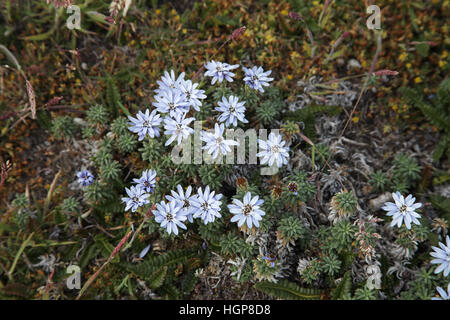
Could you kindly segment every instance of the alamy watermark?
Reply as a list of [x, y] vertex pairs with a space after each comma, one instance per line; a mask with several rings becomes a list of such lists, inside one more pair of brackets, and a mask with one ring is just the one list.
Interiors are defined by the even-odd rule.
[[66, 273], [70, 274], [70, 275], [66, 280], [66, 282], [67, 288], [71, 290], [76, 289], [81, 289], [81, 271], [79, 266], [75, 265], [71, 265], [66, 269]]
[[[235, 148], [231, 146], [231, 151], [224, 156], [220, 154], [214, 160], [207, 151], [202, 149], [203, 143], [201, 137], [203, 130], [201, 121], [194, 121], [194, 133], [187, 138], [183, 139], [181, 143], [173, 148], [171, 154], [171, 159], [174, 164], [192, 164], [199, 165], [204, 163], [220, 165], [223, 164], [258, 164], [257, 153], [262, 150], [258, 150], [258, 139], [263, 140], [267, 140], [268, 134], [268, 129], [261, 129], [257, 130], [252, 128], [244, 131], [243, 129], [225, 129], [224, 135], [227, 140], [237, 141], [238, 145]], [[278, 173], [279, 167], [275, 163], [271, 166], [262, 167], [260, 170], [260, 175], [273, 175]], [[270, 132], [276, 135], [280, 134], [279, 129], [271, 129]]]
[[376, 30], [381, 29], [381, 12], [380, 8], [376, 5], [370, 5], [370, 6], [366, 8], [366, 13], [371, 14], [367, 20], [366, 23], [367, 28], [371, 30], [378, 29]]
[[77, 30], [81, 29], [81, 11], [79, 6], [75, 5], [71, 5], [67, 7], [67, 11], [65, 12], [70, 15], [67, 20], [66, 23], [67, 28], [71, 30], [77, 29]]

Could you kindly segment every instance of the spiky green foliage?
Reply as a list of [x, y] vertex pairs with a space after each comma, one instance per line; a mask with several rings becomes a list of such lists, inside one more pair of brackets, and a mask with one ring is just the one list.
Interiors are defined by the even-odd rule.
[[387, 175], [380, 170], [377, 170], [377, 171], [370, 174], [370, 178], [369, 182], [373, 187], [373, 188], [377, 190], [384, 191], [388, 182], [388, 178]]
[[264, 281], [277, 282], [276, 276], [277, 277], [281, 269], [281, 265], [276, 261], [271, 262], [266, 259], [268, 258], [260, 255], [257, 259], [253, 259], [253, 268], [254, 276], [257, 281]]
[[237, 252], [239, 246], [238, 243], [240, 239], [236, 236], [235, 236], [230, 233], [227, 235], [222, 237], [221, 241], [220, 239], [221, 252], [226, 254], [231, 255]]
[[93, 106], [87, 111], [87, 119], [90, 123], [94, 125], [97, 124], [106, 124], [109, 120], [108, 112], [107, 112], [106, 108], [101, 105], [97, 104]]
[[337, 286], [332, 292], [332, 299], [335, 300], [341, 300], [348, 299], [350, 298], [352, 285], [351, 280], [351, 275], [350, 271], [347, 271], [342, 278]]
[[85, 190], [86, 192], [86, 198], [90, 201], [94, 203], [102, 203], [110, 197], [109, 188], [107, 188], [105, 184], [98, 181], [94, 181], [91, 185], [87, 186]]
[[359, 300], [376, 300], [377, 298], [377, 293], [373, 290], [368, 288], [368, 287], [364, 287], [356, 290], [354, 294], [354, 299]]
[[325, 255], [322, 259], [321, 264], [322, 271], [326, 273], [331, 276], [333, 276], [339, 272], [341, 266], [341, 262], [335, 254], [331, 253], [329, 255]]
[[221, 237], [223, 224], [222, 220], [219, 220], [214, 223], [204, 224], [200, 222], [199, 223], [198, 232], [202, 239], [213, 242], [218, 243], [218, 242]]
[[128, 132], [123, 132], [125, 133], [120, 134], [117, 139], [117, 146], [121, 153], [129, 153], [135, 150], [136, 147], [138, 142], [136, 136]]
[[52, 122], [51, 131], [53, 135], [57, 138], [68, 138], [73, 136], [77, 127], [72, 118], [68, 116], [61, 116], [53, 119]]
[[92, 138], [95, 134], [96, 132], [96, 128], [94, 126], [88, 125], [82, 127], [82, 138], [84, 139], [88, 139]]
[[280, 220], [279, 227], [278, 225], [278, 230], [280, 234], [283, 239], [289, 242], [294, 242], [298, 239], [306, 234], [306, 230], [301, 220], [298, 218], [294, 216], [289, 216]]
[[228, 255], [232, 255], [237, 254], [245, 258], [250, 258], [253, 254], [255, 250], [253, 245], [240, 238], [229, 233], [221, 238], [220, 243], [221, 248], [221, 252]]
[[112, 122], [111, 127], [111, 132], [112, 132], [117, 136], [119, 136], [125, 134], [129, 132], [128, 127], [128, 120], [126, 117], [120, 116], [122, 117], [118, 117]]
[[277, 283], [274, 283], [266, 281], [256, 283], [254, 287], [258, 290], [275, 298], [281, 299], [294, 300], [315, 300], [320, 298], [321, 291], [316, 289], [304, 288], [300, 287], [294, 283], [286, 280], [281, 280]]
[[151, 164], [158, 162], [158, 161], [165, 150], [164, 144], [161, 140], [155, 139], [146, 139], [143, 143], [143, 147], [139, 148], [138, 151], [140, 152], [142, 160], [146, 161]]
[[318, 259], [313, 259], [309, 265], [303, 271], [301, 275], [301, 278], [309, 285], [310, 285], [319, 278], [321, 271], [321, 266], [320, 261], [316, 260]]
[[340, 248], [338, 249], [348, 248], [354, 240], [356, 231], [357, 231], [357, 227], [347, 220], [339, 221], [331, 227], [331, 237], [335, 245], [332, 247]]
[[394, 179], [408, 183], [412, 183], [420, 178], [421, 166], [419, 166], [417, 162], [414, 158], [402, 153], [398, 153], [393, 162], [393, 175]]
[[259, 121], [265, 125], [268, 125], [272, 123], [277, 118], [279, 111], [276, 105], [275, 105], [270, 101], [265, 101], [256, 109], [256, 113], [258, 121]]
[[205, 164], [200, 166], [198, 170], [198, 174], [201, 180], [204, 185], [209, 185], [213, 189], [217, 189], [221, 187], [223, 179], [221, 174], [222, 173], [218, 171], [216, 165], [211, 165]]
[[448, 124], [450, 123], [450, 78], [447, 78], [442, 81], [439, 86], [435, 96], [427, 99], [420, 89], [406, 88], [400, 88], [401, 92], [408, 103], [420, 109], [423, 114], [429, 122], [440, 130], [442, 135], [439, 143], [434, 150], [433, 155], [434, 160], [437, 161], [444, 155], [448, 158], [450, 154], [450, 128]]
[[26, 194], [24, 193], [20, 193], [22, 194], [16, 194], [14, 199], [11, 203], [13, 206], [19, 209], [26, 209], [29, 204], [29, 200]]
[[78, 200], [72, 197], [70, 197], [65, 199], [61, 205], [61, 211], [64, 212], [70, 213], [74, 213], [78, 211], [80, 207], [80, 204]]
[[340, 192], [334, 195], [331, 201], [331, 205], [334, 210], [338, 212], [336, 213], [341, 217], [347, 216], [352, 214], [356, 211], [357, 205], [358, 204], [357, 199], [353, 193], [353, 192], [343, 190], [343, 191]]
[[103, 163], [100, 167], [100, 176], [103, 180], [107, 181], [111, 181], [116, 180], [118, 179], [121, 173], [121, 166], [119, 162], [115, 160], [108, 160]]

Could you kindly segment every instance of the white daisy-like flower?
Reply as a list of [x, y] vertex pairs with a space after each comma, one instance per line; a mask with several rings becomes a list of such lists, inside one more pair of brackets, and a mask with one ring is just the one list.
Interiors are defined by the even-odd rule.
[[196, 111], [200, 111], [200, 107], [203, 103], [199, 99], [204, 99], [208, 97], [204, 94], [205, 92], [206, 91], [197, 88], [199, 84], [197, 83], [192, 83], [191, 79], [186, 81], [183, 81], [178, 87], [181, 92], [185, 95], [185, 99], [188, 103], [190, 107], [191, 105]]
[[411, 222], [417, 225], [421, 225], [418, 219], [422, 217], [417, 213], [415, 211], [423, 205], [420, 203], [415, 203], [416, 198], [409, 194], [405, 199], [398, 191], [391, 194], [395, 202], [396, 203], [388, 202], [381, 208], [388, 212], [386, 216], [393, 216], [393, 219], [390, 225], [391, 227], [396, 225], [400, 228], [404, 221], [407, 229], [411, 229]]
[[143, 171], [141, 176], [139, 179], [135, 178], [133, 180], [134, 183], [136, 183], [136, 187], [143, 189], [145, 192], [149, 193], [153, 193], [155, 185], [156, 185], [156, 171], [150, 169], [146, 169], [148, 170]]
[[225, 122], [225, 125], [228, 127], [232, 124], [237, 127], [237, 122], [238, 120], [243, 123], [248, 123], [248, 121], [245, 117], [245, 111], [246, 109], [244, 105], [246, 101], [239, 102], [238, 98], [232, 95], [227, 99], [226, 97], [222, 97], [222, 101], [218, 101], [218, 106], [220, 107], [216, 107], [215, 110], [221, 112], [221, 114], [218, 119], [221, 122]]
[[233, 204], [228, 205], [229, 211], [234, 215], [230, 221], [233, 222], [237, 222], [240, 228], [245, 222], [249, 228], [255, 227], [259, 227], [259, 222], [266, 213], [260, 209], [260, 205], [265, 201], [259, 198], [259, 196], [252, 197], [250, 192], [247, 192], [244, 197], [242, 202], [237, 199], [233, 199]]
[[260, 92], [264, 92], [264, 90], [263, 86], [269, 86], [269, 82], [274, 80], [272, 79], [274, 78], [267, 77], [271, 74], [271, 70], [264, 72], [264, 70], [262, 67], [258, 67], [254, 66], [255, 67], [249, 68], [242, 67], [245, 73], [244, 82], [251, 88], [255, 90], [259, 90]]
[[230, 71], [239, 67], [239, 65], [231, 65], [227, 63], [217, 62], [213, 60], [205, 64], [205, 68], [208, 70], [205, 72], [205, 76], [209, 76], [213, 78], [212, 79], [211, 84], [213, 85], [217, 82], [222, 83], [224, 79], [229, 82], [233, 82], [233, 78], [235, 75], [234, 73]]
[[239, 145], [238, 141], [231, 140], [227, 140], [223, 137], [224, 131], [224, 124], [219, 124], [215, 123], [214, 133], [206, 131], [202, 131], [201, 140], [207, 144], [201, 148], [207, 150], [208, 154], [211, 154], [213, 159], [216, 159], [220, 152], [223, 155], [227, 155], [225, 154], [232, 151], [230, 146]]
[[445, 290], [443, 288], [439, 287], [436, 288], [441, 297], [433, 297], [432, 300], [450, 300], [450, 282], [447, 287], [447, 292], [445, 292]]
[[166, 199], [169, 201], [176, 201], [181, 206], [184, 213], [186, 215], [188, 220], [192, 223], [193, 221], [193, 214], [196, 210], [193, 205], [193, 200], [194, 202], [197, 198], [197, 194], [192, 194], [191, 196], [192, 191], [192, 187], [188, 186], [185, 193], [181, 185], [177, 185], [177, 190], [178, 192], [171, 190], [171, 195], [166, 195]]
[[145, 114], [141, 111], [138, 112], [135, 118], [128, 116], [129, 122], [130, 127], [128, 129], [132, 132], [138, 134], [138, 140], [141, 141], [144, 139], [147, 134], [152, 138], [160, 136], [159, 126], [162, 121], [159, 114], [156, 113], [156, 110], [154, 110], [150, 113], [149, 109], [146, 109]]
[[156, 107], [158, 112], [163, 113], [169, 113], [169, 117], [175, 117], [175, 115], [181, 113], [185, 113], [189, 111], [189, 102], [186, 101], [185, 96], [180, 90], [176, 89], [169, 88], [162, 91], [154, 97], [156, 101], [151, 104]]
[[197, 194], [197, 198], [192, 201], [192, 204], [195, 209], [193, 217], [196, 218], [201, 218], [205, 224], [212, 222], [214, 222], [216, 218], [220, 218], [222, 217], [220, 213], [221, 209], [221, 203], [220, 199], [222, 198], [222, 194], [215, 195], [215, 191], [210, 192], [210, 188], [208, 184], [203, 192], [201, 186], [199, 189]]
[[131, 211], [134, 212], [140, 207], [144, 205], [149, 203], [148, 196], [149, 198], [149, 194], [145, 192], [145, 190], [139, 187], [135, 186], [131, 186], [130, 188], [125, 188], [128, 197], [122, 197], [121, 201], [127, 204], [126, 205], [125, 211], [128, 211], [131, 207]]
[[429, 253], [432, 257], [436, 258], [431, 261], [432, 264], [439, 264], [439, 265], [434, 272], [434, 273], [438, 274], [436, 273], [444, 272], [444, 276], [447, 277], [450, 272], [450, 238], [447, 234], [446, 239], [446, 245], [445, 245], [441, 242], [439, 242], [439, 246], [440, 248], [432, 246], [433, 252]]
[[174, 119], [167, 116], [164, 120], [164, 130], [165, 128], [164, 135], [172, 135], [165, 144], [166, 146], [171, 144], [176, 138], [178, 146], [182, 141], [184, 139], [190, 136], [194, 131], [191, 127], [190, 129], [189, 124], [196, 119], [192, 117], [186, 118], [186, 114], [177, 113]]
[[288, 164], [289, 154], [289, 147], [285, 146], [286, 141], [283, 141], [281, 135], [273, 133], [270, 133], [267, 141], [262, 140], [258, 138], [259, 146], [261, 151], [257, 154], [257, 157], [262, 157], [261, 164], [265, 164], [268, 163], [271, 167], [276, 160], [277, 167], [281, 167], [284, 164]]
[[179, 202], [174, 201], [167, 203], [161, 200], [160, 204], [156, 204], [157, 210], [153, 211], [155, 217], [155, 221], [159, 223], [161, 227], [166, 228], [168, 234], [175, 233], [173, 234], [178, 235], [178, 227], [183, 229], [187, 229], [184, 223], [183, 223], [187, 218], [182, 209], [182, 206], [177, 203]]
[[157, 83], [160, 87], [154, 91], [158, 94], [169, 89], [178, 89], [180, 85], [184, 82], [184, 78], [185, 74], [186, 73], [182, 72], [177, 79], [173, 70], [170, 70], [170, 75], [168, 71], [164, 71], [164, 76], [161, 77], [161, 80], [158, 80]]

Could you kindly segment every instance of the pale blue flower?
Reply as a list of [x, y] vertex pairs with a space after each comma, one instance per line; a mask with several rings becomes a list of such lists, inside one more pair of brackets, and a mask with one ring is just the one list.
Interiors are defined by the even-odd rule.
[[441, 297], [433, 297], [432, 300], [450, 300], [450, 282], [447, 287], [447, 292], [445, 292], [445, 290], [443, 288], [439, 287], [436, 288]]
[[450, 239], [448, 235], [446, 237], [446, 245], [442, 244], [444, 243], [439, 242], [439, 248], [432, 246], [432, 249], [435, 251], [430, 253], [432, 257], [436, 258], [431, 261], [432, 264], [439, 264], [439, 265], [434, 272], [434, 273], [438, 274], [436, 273], [444, 272], [444, 276], [447, 277], [450, 272]]
[[184, 78], [185, 74], [184, 72], [181, 73], [177, 79], [173, 70], [171, 70], [170, 73], [166, 71], [164, 72], [164, 76], [162, 76], [161, 80], [158, 80], [157, 83], [160, 87], [154, 91], [158, 94], [159, 94], [169, 89], [178, 89], [180, 85], [184, 82]]
[[239, 65], [231, 65], [226, 63], [218, 62], [217, 62], [213, 60], [204, 65], [207, 70], [205, 73], [205, 76], [209, 76], [213, 78], [212, 79], [211, 84], [213, 85], [217, 82], [222, 83], [224, 79], [229, 82], [233, 82], [234, 73], [230, 71], [239, 67]]
[[241, 227], [245, 222], [249, 228], [255, 227], [259, 227], [259, 222], [266, 213], [259, 207], [263, 204], [264, 200], [260, 199], [259, 200], [259, 196], [252, 197], [250, 192], [247, 192], [244, 197], [242, 202], [237, 199], [233, 199], [232, 204], [228, 205], [229, 211], [234, 215], [230, 221], [233, 222], [238, 222], [238, 226]]
[[182, 209], [182, 206], [175, 201], [167, 203], [161, 200], [160, 204], [156, 204], [157, 210], [154, 210], [153, 212], [155, 216], [155, 221], [159, 223], [161, 227], [165, 228], [169, 234], [173, 233], [178, 236], [178, 227], [183, 229], [187, 229], [184, 223], [183, 223], [187, 218]]
[[273, 133], [270, 133], [267, 141], [262, 140], [258, 139], [259, 143], [260, 151], [257, 155], [258, 157], [262, 157], [261, 164], [265, 164], [268, 163], [271, 167], [276, 161], [277, 166], [280, 167], [283, 165], [288, 163], [289, 155], [289, 147], [285, 146], [286, 141], [283, 141], [281, 135]]
[[76, 173], [78, 183], [82, 186], [85, 187], [93, 183], [94, 179], [94, 177], [92, 173], [88, 170], [83, 170]]
[[156, 107], [158, 112], [163, 113], [169, 113], [169, 117], [174, 117], [180, 113], [185, 113], [189, 111], [189, 102], [186, 101], [185, 96], [180, 90], [176, 89], [169, 88], [162, 91], [154, 97], [156, 102], [151, 103]]
[[176, 138], [178, 146], [182, 141], [184, 139], [190, 136], [194, 131], [193, 129], [189, 127], [190, 123], [196, 119], [192, 117], [188, 118], [185, 118], [186, 114], [177, 113], [174, 118], [166, 117], [164, 120], [165, 123], [164, 128], [165, 129], [164, 134], [171, 136], [165, 144], [166, 146], [171, 144]]
[[138, 112], [135, 118], [128, 116], [128, 119], [132, 122], [129, 122], [130, 127], [128, 129], [133, 132], [138, 134], [138, 140], [142, 141], [148, 133], [150, 138], [158, 137], [160, 136], [159, 127], [162, 121], [159, 114], [156, 113], [156, 110], [153, 110], [150, 114], [149, 109], [146, 109], [145, 114], [141, 111]]
[[221, 114], [218, 119], [221, 122], [225, 122], [225, 124], [228, 128], [232, 123], [236, 128], [238, 120], [243, 123], [248, 123], [248, 121], [245, 117], [245, 111], [246, 109], [244, 105], [246, 101], [239, 102], [238, 98], [232, 95], [227, 99], [226, 97], [222, 97], [222, 101], [218, 101], [218, 106], [220, 107], [216, 107], [215, 110], [221, 112]]
[[197, 199], [197, 195], [193, 194], [194, 195], [191, 195], [192, 191], [192, 187], [188, 186], [185, 193], [181, 185], [177, 185], [177, 189], [178, 193], [172, 190], [171, 191], [171, 195], [166, 195], [166, 199], [169, 201], [176, 201], [181, 207], [188, 219], [192, 224], [193, 220], [193, 214], [196, 210], [193, 205], [193, 202]]
[[400, 228], [404, 221], [407, 229], [411, 229], [411, 222], [417, 225], [421, 225], [418, 219], [422, 217], [417, 213], [415, 211], [423, 205], [420, 203], [414, 203], [416, 199], [411, 195], [407, 195], [406, 199], [398, 192], [394, 192], [396, 193], [392, 193], [392, 196], [395, 202], [396, 203], [388, 202], [381, 208], [388, 212], [386, 216], [393, 216], [393, 219], [390, 225], [391, 227], [396, 225]]
[[207, 224], [211, 222], [214, 222], [216, 218], [222, 218], [220, 213], [221, 209], [221, 203], [220, 199], [222, 198], [222, 194], [215, 195], [215, 191], [210, 192], [210, 187], [207, 185], [203, 193], [201, 186], [199, 189], [197, 194], [197, 198], [192, 201], [192, 204], [195, 210], [193, 217], [196, 218], [201, 218], [204, 224]]
[[196, 111], [200, 111], [200, 107], [203, 103], [199, 99], [204, 99], [208, 97], [204, 94], [205, 92], [206, 91], [197, 88], [199, 84], [197, 83], [192, 83], [191, 79], [186, 81], [183, 81], [178, 87], [181, 92], [185, 95], [185, 99], [188, 103], [190, 107], [191, 105]]
[[214, 133], [206, 131], [202, 131], [201, 140], [207, 144], [201, 148], [206, 149], [208, 154], [211, 154], [213, 159], [216, 159], [219, 154], [225, 155], [229, 152], [231, 152], [231, 146], [238, 145], [240, 144], [236, 141], [232, 140], [227, 140], [223, 137], [224, 131], [224, 124], [220, 124], [220, 125], [216, 123], [215, 126]]
[[273, 78], [267, 77], [271, 74], [271, 70], [264, 72], [264, 70], [262, 67], [258, 67], [254, 66], [255, 67], [249, 68], [242, 67], [245, 73], [244, 81], [250, 88], [264, 92], [263, 86], [269, 86], [269, 82], [273, 80]]
[[145, 190], [139, 187], [135, 186], [131, 186], [130, 188], [125, 188], [128, 197], [122, 197], [121, 201], [127, 204], [126, 205], [125, 211], [129, 211], [130, 207], [132, 212], [136, 212], [137, 209], [142, 206], [149, 203], [148, 196], [149, 198], [149, 194], [145, 192]]
[[146, 169], [148, 170], [143, 171], [141, 177], [138, 179], [133, 179], [133, 182], [136, 183], [136, 187], [142, 188], [145, 192], [149, 193], [153, 193], [155, 185], [156, 185], [156, 171], [150, 169]]

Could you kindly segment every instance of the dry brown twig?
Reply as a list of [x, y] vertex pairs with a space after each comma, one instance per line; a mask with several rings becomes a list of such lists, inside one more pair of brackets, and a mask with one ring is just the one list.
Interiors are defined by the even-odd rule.
[[0, 187], [3, 185], [7, 178], [9, 173], [12, 168], [12, 165], [8, 159], [6, 162], [1, 165], [0, 176]]

